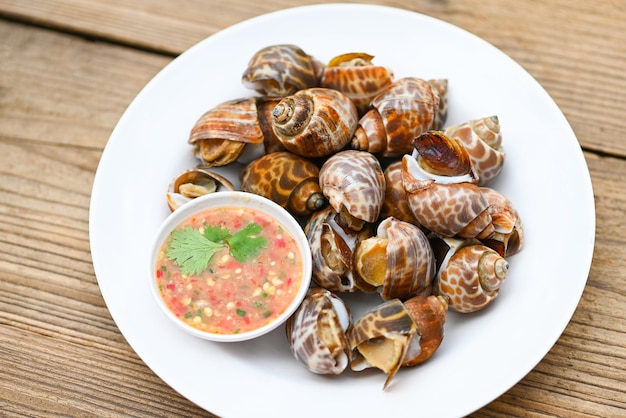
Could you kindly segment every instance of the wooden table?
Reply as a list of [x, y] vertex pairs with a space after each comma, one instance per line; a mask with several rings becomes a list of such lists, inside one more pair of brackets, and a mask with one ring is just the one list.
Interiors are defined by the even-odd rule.
[[[157, 72], [188, 47], [225, 27], [260, 14], [311, 2], [282, 0], [225, 2], [210, 0], [105, 0], [0, 0], [0, 409], [4, 416], [210, 416], [166, 385], [133, 352], [111, 318], [100, 293], [91, 262], [88, 229], [90, 190], [99, 159], [110, 133], [132, 99]], [[591, 173], [597, 214], [596, 247], [587, 285], [571, 322], [550, 352], [522, 381], [473, 416], [626, 416], [626, 225], [624, 221], [626, 169], [626, 0], [550, 1], [523, 0], [512, 2], [465, 0], [452, 1], [398, 0], [371, 3], [400, 7], [430, 15], [464, 28], [495, 45], [526, 68], [558, 103], [576, 133]]]

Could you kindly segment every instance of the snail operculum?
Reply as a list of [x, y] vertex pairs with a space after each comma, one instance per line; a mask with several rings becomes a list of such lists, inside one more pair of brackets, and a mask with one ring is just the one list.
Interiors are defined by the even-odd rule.
[[505, 160], [505, 152], [502, 146], [502, 137], [499, 120], [497, 116], [491, 116], [469, 121], [459, 125], [450, 126], [444, 130], [445, 135], [453, 137], [461, 142], [468, 152], [479, 179], [478, 184], [482, 186], [490, 184], [498, 175], [501, 171]]

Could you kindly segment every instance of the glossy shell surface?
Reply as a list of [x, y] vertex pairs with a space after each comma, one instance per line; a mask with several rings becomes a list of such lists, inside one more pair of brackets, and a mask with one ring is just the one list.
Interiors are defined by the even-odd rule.
[[494, 227], [494, 235], [488, 239], [483, 240], [484, 244], [494, 249], [503, 257], [509, 257], [520, 252], [524, 244], [524, 230], [522, 221], [518, 212], [511, 201], [499, 192], [492, 188], [486, 187], [481, 187], [481, 191], [487, 200], [489, 205], [489, 209]]
[[386, 157], [396, 157], [411, 152], [413, 148], [412, 141], [418, 135], [432, 128], [439, 111], [439, 97], [432, 86], [425, 80], [413, 77], [407, 77], [396, 80], [372, 100], [371, 105], [372, 109], [359, 119], [359, 125], [351, 142], [352, 148], [366, 151]]
[[[312, 256], [312, 280], [319, 286], [335, 292], [353, 292], [358, 290], [353, 271], [353, 253], [358, 242], [373, 235], [372, 229], [368, 226], [359, 231], [355, 231], [338, 223], [339, 216], [330, 205], [326, 207], [313, 213], [306, 224], [304, 230], [310, 245]], [[363, 291], [374, 291], [375, 287], [371, 287], [359, 289]]]
[[283, 98], [275, 107], [272, 114], [274, 132], [284, 147], [291, 152], [306, 157], [318, 157], [330, 155], [344, 148], [350, 141], [358, 123], [358, 114], [355, 106], [349, 98], [339, 91], [323, 88], [312, 88], [301, 90], [292, 95]]
[[383, 300], [398, 298], [404, 300], [416, 295], [430, 295], [432, 289], [431, 284], [435, 274], [435, 263], [434, 254], [426, 235], [415, 225], [390, 217], [383, 220], [378, 226], [376, 236], [361, 241], [356, 248], [354, 259], [355, 269], [358, 277], [372, 285], [376, 286]]
[[294, 93], [299, 90], [318, 86], [320, 74], [323, 65], [296, 45], [286, 44], [270, 45], [261, 49], [252, 56], [242, 76], [242, 83], [245, 87], [256, 91], [264, 95], [283, 97]]
[[411, 156], [405, 155], [402, 161], [402, 180], [412, 210], [419, 223], [432, 232], [445, 236], [453, 236], [489, 238], [493, 235], [493, 226], [488, 202], [478, 186], [469, 182], [445, 183], [446, 179], [436, 176], [428, 176], [420, 167], [416, 160]]
[[471, 120], [463, 124], [451, 126], [445, 129], [444, 133], [459, 140], [467, 150], [470, 156], [473, 165], [478, 177], [478, 184], [481, 186], [489, 185], [498, 175], [502, 169], [505, 159], [505, 153], [502, 143], [502, 137], [499, 120], [497, 116], [492, 116], [473, 120]]
[[368, 311], [356, 321], [352, 330], [349, 335], [349, 340], [352, 351], [351, 369], [359, 371], [373, 367], [381, 370], [388, 375], [384, 385], [385, 389], [402, 366], [412, 366], [422, 363], [432, 356], [443, 340], [443, 329], [446, 319], [447, 305], [444, 299], [432, 296], [417, 296], [408, 300], [404, 303], [398, 299], [386, 301]]
[[411, 223], [420, 226], [409, 205], [406, 192], [402, 183], [402, 164], [401, 160], [397, 160], [388, 165], [384, 170], [385, 186], [385, 192], [383, 204], [381, 210], [380, 218], [383, 219], [391, 216], [403, 221]]
[[385, 187], [385, 180], [382, 168], [377, 158], [368, 152], [353, 150], [345, 150], [337, 153], [327, 159], [321, 167], [319, 179], [322, 191], [327, 198], [331, 206], [339, 213], [344, 214], [355, 222], [349, 222], [351, 227], [358, 229], [363, 223], [374, 223], [379, 217], [384, 199]]
[[373, 64], [373, 56], [365, 53], [348, 53], [337, 56], [330, 60], [329, 64], [324, 68], [320, 82], [321, 87], [331, 88], [340, 91], [350, 98], [357, 108], [359, 114], [364, 114], [369, 107], [372, 99], [393, 82], [394, 74], [392, 70], [386, 67]]
[[464, 240], [449, 239], [445, 241], [450, 246], [447, 255], [445, 255], [436, 277], [434, 293], [444, 298], [448, 304], [450, 309], [458, 312], [467, 313], [475, 312], [488, 306], [498, 295], [507, 275], [509, 267], [508, 261], [492, 249], [482, 244]]
[[235, 161], [242, 154], [245, 144], [261, 144], [265, 138], [259, 122], [256, 98], [242, 98], [224, 102], [212, 108], [203, 114], [196, 122], [192, 128], [188, 142], [194, 146], [194, 155], [206, 165], [211, 166], [223, 166]]
[[284, 151], [267, 154], [253, 161], [242, 170], [241, 190], [261, 195], [270, 199], [289, 210], [292, 214], [300, 216], [310, 215], [314, 211], [320, 209], [327, 203], [319, 185], [319, 169], [313, 162], [289, 152]]
[[348, 367], [350, 358], [350, 350], [347, 338], [347, 334], [352, 326], [352, 320], [349, 308], [342, 300], [331, 292], [321, 288], [312, 288], [297, 310], [286, 322], [286, 333], [290, 348], [295, 358], [311, 372], [319, 374], [340, 374]]

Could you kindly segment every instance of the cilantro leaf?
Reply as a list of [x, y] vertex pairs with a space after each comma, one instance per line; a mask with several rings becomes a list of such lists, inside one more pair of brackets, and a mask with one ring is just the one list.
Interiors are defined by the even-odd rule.
[[259, 235], [263, 229], [257, 222], [252, 222], [233, 235], [225, 239], [229, 246], [231, 255], [238, 261], [241, 262], [254, 255], [263, 247], [267, 245], [267, 241], [264, 237]]
[[204, 229], [204, 236], [208, 239], [216, 243], [223, 242], [227, 238], [231, 236], [229, 230], [218, 225], [213, 226], [208, 224]]
[[188, 275], [199, 274], [207, 268], [210, 261], [214, 254], [226, 245], [217, 243], [209, 239], [199, 231], [187, 225], [185, 228], [173, 231], [171, 234], [171, 239], [169, 243], [169, 248], [166, 252], [167, 257], [181, 267], [181, 274]]

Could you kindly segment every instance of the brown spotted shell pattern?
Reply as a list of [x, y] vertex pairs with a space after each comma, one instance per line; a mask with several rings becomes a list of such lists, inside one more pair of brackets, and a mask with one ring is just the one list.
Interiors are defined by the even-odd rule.
[[416, 295], [430, 295], [432, 288], [431, 284], [435, 274], [435, 260], [433, 251], [425, 234], [415, 225], [390, 217], [383, 220], [378, 226], [376, 236], [368, 238], [358, 243], [354, 256], [354, 262], [356, 277], [376, 287], [384, 301], [397, 298], [404, 300]]
[[439, 347], [444, 338], [444, 328], [448, 307], [446, 301], [442, 298], [430, 295], [428, 296], [416, 296], [403, 302], [398, 299], [386, 301], [367, 312], [355, 322], [352, 330], [349, 334], [349, 341], [352, 352], [351, 370], [360, 371], [370, 368], [377, 368], [387, 374], [385, 389], [402, 366], [408, 367], [420, 364], [432, 357]]
[[247, 165], [242, 171], [241, 190], [257, 194], [269, 198], [295, 215], [300, 216], [310, 215], [314, 211], [320, 209], [327, 203], [319, 185], [319, 168], [309, 160], [289, 152], [284, 151], [266, 154]]
[[242, 76], [242, 83], [244, 87], [254, 90], [264, 95], [282, 97], [293, 94], [299, 90], [318, 86], [320, 74], [324, 65], [308, 54], [301, 48], [295, 45], [287, 44], [277, 44], [260, 49], [252, 56]]
[[443, 240], [448, 249], [444, 254], [435, 281], [436, 285], [433, 293], [444, 298], [448, 304], [450, 309], [462, 313], [471, 313], [485, 308], [496, 298], [506, 278], [509, 267], [508, 261], [492, 249], [474, 240], [463, 240], [455, 238], [444, 238]]
[[360, 115], [364, 114], [368, 109], [373, 98], [392, 82], [394, 78], [394, 74], [392, 70], [386, 67], [373, 64], [373, 56], [365, 53], [350, 53], [342, 54], [333, 58], [323, 70], [319, 86], [334, 89], [340, 91], [350, 98], [357, 108]]
[[394, 217], [400, 220], [420, 226], [409, 205], [406, 192], [402, 183], [402, 161], [398, 160], [389, 164], [384, 170], [385, 184], [386, 185], [384, 199], [380, 216], [383, 219], [389, 217]]
[[443, 129], [447, 120], [448, 110], [448, 79], [431, 79], [427, 81], [433, 88], [439, 96], [439, 105], [438, 110], [435, 116], [431, 129], [435, 130], [439, 130]]
[[372, 286], [365, 287], [360, 282], [358, 287], [353, 272], [353, 256], [355, 248], [361, 240], [371, 237], [373, 233], [372, 229], [367, 225], [359, 231], [354, 230], [344, 226], [338, 221], [339, 216], [331, 206], [327, 206], [313, 213], [305, 225], [304, 230], [311, 249], [312, 259], [312, 280], [319, 286], [334, 292], [353, 292], [357, 290], [372, 292], [376, 289]]
[[505, 160], [505, 153], [502, 143], [502, 137], [499, 120], [497, 116], [491, 116], [479, 119], [471, 120], [465, 123], [448, 127], [443, 132], [448, 136], [453, 137], [459, 140], [467, 150], [479, 180], [477, 185], [482, 186], [489, 185], [498, 175], [501, 171]]
[[494, 228], [489, 210], [489, 204], [478, 186], [473, 183], [475, 179], [471, 165], [465, 151], [458, 143], [453, 147], [448, 147], [445, 141], [455, 142], [439, 132], [431, 131], [419, 136], [415, 143], [416, 153], [404, 156], [402, 160], [402, 180], [410, 206], [419, 223], [429, 230], [443, 236], [459, 236], [469, 238], [490, 238], [493, 234]]
[[412, 141], [418, 135], [432, 128], [434, 122], [439, 112], [440, 97], [430, 83], [423, 79], [412, 77], [405, 77], [395, 81], [391, 84], [371, 101], [371, 108], [359, 121], [359, 125], [351, 142], [351, 148], [366, 151], [385, 157], [397, 157], [411, 152], [413, 148]]
[[286, 333], [290, 348], [296, 359], [310, 371], [317, 374], [327, 374], [336, 375], [341, 373], [348, 367], [350, 358], [350, 350], [347, 338], [347, 334], [352, 326], [352, 319], [350, 311], [344, 301], [326, 289], [318, 288], [311, 288], [296, 312], [286, 321]]
[[480, 189], [483, 195], [487, 200], [489, 205], [489, 209], [494, 227], [494, 233], [492, 237], [482, 240], [484, 244], [495, 250], [503, 257], [509, 257], [516, 254], [521, 251], [524, 241], [524, 231], [522, 222], [518, 212], [510, 200], [497, 191], [492, 188], [486, 187], [481, 187]]
[[330, 204], [340, 215], [347, 226], [357, 230], [361, 228], [364, 223], [374, 223], [379, 217], [384, 199], [385, 187], [385, 180], [383, 171], [378, 159], [369, 152], [354, 150], [344, 150], [333, 155], [326, 160], [320, 169], [319, 179], [323, 194], [327, 197]]
[[344, 148], [350, 141], [358, 123], [358, 114], [355, 106], [349, 98], [339, 91], [325, 88], [309, 88], [295, 93], [282, 99], [275, 107], [272, 114], [273, 120], [272, 128], [281, 143], [288, 150], [303, 157], [318, 157], [330, 155]]

